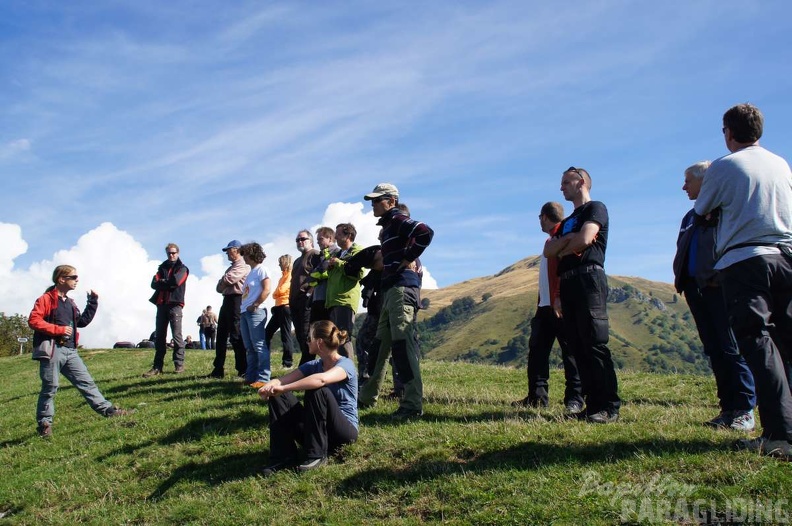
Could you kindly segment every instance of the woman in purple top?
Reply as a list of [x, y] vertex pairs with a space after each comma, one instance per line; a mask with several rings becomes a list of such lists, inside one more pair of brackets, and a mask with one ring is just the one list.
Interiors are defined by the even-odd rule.
[[[353, 361], [339, 354], [338, 349], [347, 337], [346, 331], [340, 330], [330, 321], [324, 320], [312, 323], [309, 335], [309, 352], [319, 358], [303, 364], [293, 371], [280, 378], [269, 381], [258, 391], [261, 398], [268, 401], [270, 416], [270, 465], [262, 470], [265, 476], [297, 464], [298, 443], [304, 447], [306, 460], [296, 468], [300, 471], [309, 471], [325, 464], [328, 456], [344, 445], [354, 442], [358, 435], [357, 394], [357, 372]], [[304, 401], [300, 403], [291, 391], [305, 391]]]

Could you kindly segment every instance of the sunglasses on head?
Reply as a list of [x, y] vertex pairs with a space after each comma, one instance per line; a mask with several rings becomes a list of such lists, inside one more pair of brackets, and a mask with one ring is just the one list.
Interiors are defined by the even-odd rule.
[[577, 174], [581, 179], [585, 179], [583, 175], [580, 171], [580, 170], [576, 168], [573, 166], [571, 166], [565, 171], [566, 173], [571, 172], [573, 172]]

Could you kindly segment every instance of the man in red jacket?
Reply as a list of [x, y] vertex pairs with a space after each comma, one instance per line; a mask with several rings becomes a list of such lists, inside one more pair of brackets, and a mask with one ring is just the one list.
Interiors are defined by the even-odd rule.
[[179, 257], [179, 247], [174, 243], [169, 243], [166, 247], [167, 259], [160, 265], [156, 274], [152, 279], [151, 287], [156, 291], [150, 299], [157, 307], [155, 338], [155, 354], [153, 367], [142, 376], [150, 377], [162, 374], [164, 359], [167, 349], [167, 329], [170, 324], [173, 341], [173, 358], [176, 374], [184, 372], [184, 352], [185, 346], [182, 336], [182, 312], [189, 269], [182, 263]]
[[[566, 386], [564, 398], [565, 411], [570, 414], [576, 414], [583, 410], [583, 402], [581, 382], [575, 359], [568, 348], [563, 328], [559, 291], [559, 279], [557, 271], [558, 262], [557, 258], [546, 258], [543, 254], [540, 260], [537, 309], [531, 323], [527, 371], [528, 377], [528, 396], [512, 404], [516, 406], [531, 407], [547, 407], [549, 403], [548, 389], [549, 377], [549, 358], [554, 341], [558, 340], [565, 374]], [[542, 206], [539, 219], [541, 229], [550, 236], [548, 240], [556, 235], [564, 214], [563, 204], [555, 202], [547, 202]]]

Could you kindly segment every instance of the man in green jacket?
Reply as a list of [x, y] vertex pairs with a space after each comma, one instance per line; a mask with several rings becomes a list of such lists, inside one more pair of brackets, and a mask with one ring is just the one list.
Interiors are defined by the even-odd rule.
[[351, 276], [347, 275], [344, 271], [344, 267], [348, 259], [360, 251], [362, 247], [354, 242], [356, 235], [356, 228], [350, 223], [341, 223], [336, 228], [336, 242], [341, 252], [329, 261], [329, 271], [325, 304], [329, 318], [339, 329], [346, 331], [349, 336], [346, 342], [339, 349], [339, 353], [347, 357], [355, 356], [351, 340], [356, 312], [361, 300], [361, 291], [359, 282], [363, 275], [363, 269]]

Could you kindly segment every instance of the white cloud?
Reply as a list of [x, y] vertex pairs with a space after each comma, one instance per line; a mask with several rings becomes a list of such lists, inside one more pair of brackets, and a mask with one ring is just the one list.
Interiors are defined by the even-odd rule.
[[25, 152], [29, 151], [31, 147], [31, 142], [27, 139], [18, 139], [7, 143], [0, 145], [0, 159], [8, 159]]
[[[88, 291], [94, 289], [99, 295], [99, 308], [93, 322], [81, 331], [81, 344], [87, 347], [110, 347], [117, 341], [139, 342], [154, 330], [155, 306], [148, 301], [153, 292], [149, 284], [161, 260], [155, 255], [149, 255], [138, 241], [108, 221], [79, 237], [75, 246], [57, 250], [50, 258], [33, 263], [26, 269], [14, 269], [14, 259], [28, 250], [19, 225], [0, 223], [0, 296], [3, 302], [0, 311], [28, 315], [36, 298], [51, 284], [51, 273], [55, 266], [62, 264], [74, 265], [80, 277], [79, 285], [71, 295], [82, 309]], [[183, 333], [197, 339], [197, 325], [195, 321], [207, 304], [219, 311], [222, 298], [215, 291], [216, 284], [229, 264], [219, 246], [216, 254], [201, 257], [182, 251], [181, 258], [190, 269], [184, 313]], [[364, 212], [362, 203], [339, 203], [328, 205], [320, 224], [310, 227], [313, 232], [321, 225], [333, 226], [350, 221], [358, 230], [357, 242], [363, 246], [376, 245], [379, 229], [371, 212]], [[259, 239], [268, 255], [265, 264], [274, 283], [281, 277], [276, 259], [283, 254], [297, 255], [293, 235], [279, 237], [267, 243]], [[424, 288], [437, 288], [436, 282], [425, 269]], [[271, 306], [271, 297], [265, 305]]]

